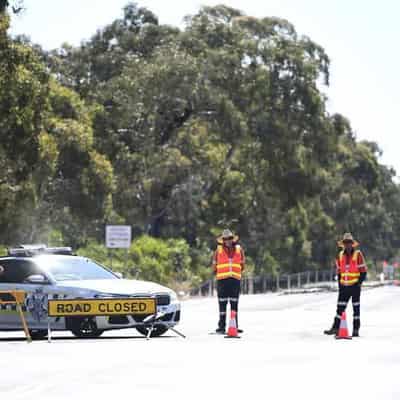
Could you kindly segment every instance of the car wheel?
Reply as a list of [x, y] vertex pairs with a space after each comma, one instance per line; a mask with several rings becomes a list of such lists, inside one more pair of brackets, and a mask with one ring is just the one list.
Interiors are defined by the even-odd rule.
[[104, 331], [97, 328], [96, 321], [92, 318], [83, 317], [85, 318], [80, 318], [74, 317], [76, 318], [70, 318], [67, 325], [70, 330], [76, 337], [83, 338], [96, 338], [100, 336]]
[[46, 330], [29, 330], [29, 333], [33, 341], [34, 340], [41, 340], [46, 338], [48, 334], [48, 331]]
[[[164, 325], [155, 325], [152, 331], [151, 336], [152, 337], [157, 337], [162, 335], [166, 332], [168, 331], [168, 327], [167, 327]], [[145, 336], [149, 335], [148, 334], [149, 328], [142, 326], [137, 326], [136, 329], [138, 332]]]

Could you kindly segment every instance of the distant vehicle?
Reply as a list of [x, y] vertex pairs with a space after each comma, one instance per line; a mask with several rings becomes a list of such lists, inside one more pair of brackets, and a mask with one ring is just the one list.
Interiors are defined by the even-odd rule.
[[[160, 336], [176, 325], [180, 319], [180, 303], [175, 292], [168, 288], [153, 282], [136, 280], [124, 279], [106, 267], [88, 258], [73, 255], [70, 247], [49, 248], [44, 245], [23, 245], [19, 248], [9, 249], [7, 257], [0, 257], [0, 264], [4, 270], [0, 275], [0, 290], [24, 290], [27, 294], [23, 308], [32, 338], [37, 339], [46, 337], [48, 320], [47, 309], [47, 299], [99, 298], [128, 297], [156, 297], [157, 311], [162, 317], [158, 319], [151, 336]], [[107, 330], [135, 327], [143, 335], [148, 335], [148, 329], [142, 321], [147, 315], [115, 315], [108, 316], [80, 317], [76, 316], [70, 317], [52, 318], [51, 323], [52, 330], [68, 330], [78, 337], [97, 337]], [[0, 304], [0, 331], [22, 330], [21, 321], [14, 305]]]

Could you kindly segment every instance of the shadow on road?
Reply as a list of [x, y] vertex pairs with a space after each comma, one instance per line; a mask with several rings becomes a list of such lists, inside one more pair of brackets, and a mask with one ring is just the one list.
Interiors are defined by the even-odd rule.
[[[51, 342], [64, 341], [74, 341], [97, 342], [106, 341], [123, 340], [148, 340], [143, 336], [110, 336], [94, 338], [80, 338], [68, 336], [52, 336]], [[27, 342], [26, 338], [20, 337], [0, 337], [0, 342]], [[150, 340], [163, 340], [177, 338], [177, 336], [167, 335], [162, 335], [164, 336], [150, 338]], [[32, 342], [43, 342], [47, 341], [47, 337], [43, 339], [36, 339]]]

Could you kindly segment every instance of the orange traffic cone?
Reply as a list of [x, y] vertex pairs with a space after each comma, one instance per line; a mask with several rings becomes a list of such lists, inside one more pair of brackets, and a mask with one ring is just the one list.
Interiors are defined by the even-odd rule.
[[229, 323], [229, 327], [227, 332], [227, 336], [224, 337], [226, 338], [241, 338], [238, 336], [238, 332], [236, 322], [236, 311], [232, 310], [231, 309], [231, 314]]
[[341, 319], [338, 334], [334, 337], [337, 339], [352, 339], [352, 338], [349, 334], [347, 326], [346, 318], [346, 314], [344, 311], [341, 316]]

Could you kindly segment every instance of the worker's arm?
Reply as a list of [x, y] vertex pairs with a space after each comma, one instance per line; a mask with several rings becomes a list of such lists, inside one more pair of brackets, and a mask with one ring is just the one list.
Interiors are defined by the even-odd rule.
[[365, 281], [367, 274], [367, 272], [362, 272], [361, 271], [360, 276], [358, 283], [361, 284]]
[[338, 284], [340, 287], [340, 274], [339, 261], [337, 257], [335, 260], [336, 271]]
[[241, 265], [241, 269], [242, 273], [244, 272], [245, 268], [245, 256], [242, 246], [241, 248], [241, 258], [242, 260]]
[[215, 275], [217, 271], [216, 267], [217, 263], [217, 252], [216, 250], [213, 254], [211, 264], [211, 268], [214, 275]]
[[360, 273], [359, 284], [362, 284], [366, 278], [367, 276], [367, 267], [363, 254], [359, 251], [357, 259], [358, 266]]

